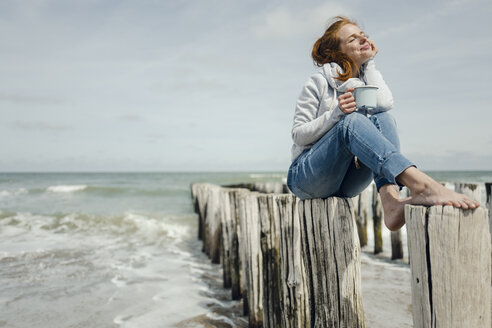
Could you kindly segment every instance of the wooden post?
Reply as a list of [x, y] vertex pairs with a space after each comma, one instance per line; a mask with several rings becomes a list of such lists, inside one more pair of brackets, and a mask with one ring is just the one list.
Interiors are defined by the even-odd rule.
[[372, 199], [371, 194], [372, 190], [372, 186], [370, 185], [359, 195], [357, 205], [357, 217], [356, 215], [357, 223], [357, 229], [359, 236], [360, 246], [363, 247], [367, 244], [367, 224], [369, 213], [369, 199], [373, 200]]
[[463, 210], [449, 206], [435, 206], [428, 208], [421, 206], [405, 205], [405, 215], [407, 227], [409, 252], [411, 257], [413, 314], [414, 327], [456, 328], [460, 327], [491, 328], [491, 295], [490, 291], [491, 279], [491, 242], [487, 215], [487, 211], [483, 208], [472, 210]]
[[282, 280], [288, 282], [283, 284], [283, 302], [284, 306], [283, 321], [284, 325], [280, 327], [292, 328], [303, 327], [311, 327], [311, 321], [312, 306], [310, 303], [309, 290], [312, 288], [308, 285], [307, 276], [307, 269], [303, 260], [303, 244], [301, 237], [303, 226], [301, 220], [299, 208], [301, 201], [292, 194], [288, 197], [276, 196], [276, 204], [280, 212], [281, 234], [281, 252]]
[[325, 200], [315, 199], [299, 202], [299, 215], [303, 224], [302, 233], [303, 257], [307, 273], [307, 283], [309, 287], [311, 302], [311, 326], [318, 327], [365, 327], [364, 314], [362, 304], [360, 273], [360, 247], [354, 219], [354, 211], [350, 204], [348, 199], [337, 198], [333, 197]]
[[467, 183], [455, 183], [455, 191], [459, 193], [461, 193], [469, 197], [474, 200], [479, 201], [477, 202], [482, 202], [481, 191], [481, 186], [477, 184]]
[[265, 327], [281, 327], [286, 326], [282, 321], [283, 306], [282, 288], [283, 284], [280, 259], [281, 255], [280, 242], [281, 237], [280, 218], [277, 208], [274, 208], [274, 201], [271, 195], [263, 194], [258, 196], [259, 212], [261, 227], [261, 249], [263, 262], [262, 279], [264, 287], [263, 300], [263, 323]]
[[223, 272], [224, 288], [231, 288], [232, 292], [232, 299], [236, 300], [241, 298], [240, 281], [240, 270], [238, 232], [238, 218], [236, 204], [236, 200], [237, 194], [246, 192], [246, 189], [235, 189], [221, 188], [221, 207], [220, 215], [222, 228], [221, 227], [220, 262], [222, 264]]
[[383, 249], [382, 228], [383, 213], [383, 209], [379, 193], [377, 191], [374, 187], [373, 198], [373, 220], [374, 242], [374, 254], [382, 253]]
[[259, 195], [258, 199], [260, 210], [261, 232], [261, 247], [263, 259], [263, 283], [264, 287], [263, 298], [263, 321], [264, 327], [309, 327], [309, 301], [307, 288], [303, 279], [305, 270], [301, 258], [301, 248], [299, 238], [299, 229], [296, 200], [293, 195]]
[[[492, 183], [485, 183], [486, 199], [486, 207], [488, 208], [489, 216], [489, 227], [491, 235], [492, 235]], [[492, 251], [491, 253], [491, 259], [492, 257]]]
[[221, 214], [220, 201], [220, 187], [212, 184], [194, 184], [192, 187], [192, 192], [195, 204], [195, 209], [198, 209], [199, 221], [199, 238], [201, 238], [203, 242], [203, 250], [211, 259], [213, 263], [220, 263]]
[[488, 208], [489, 212], [489, 225], [491, 234], [492, 236], [492, 183], [485, 183], [486, 195], [486, 207]]
[[191, 187], [192, 199], [194, 206], [195, 211], [198, 216], [198, 239], [201, 240], [203, 239], [203, 227], [205, 218], [205, 214], [206, 202], [208, 196], [208, 192], [204, 189], [205, 184], [199, 183], [194, 183]]
[[244, 288], [243, 292], [244, 302], [244, 311], [249, 317], [249, 327], [262, 327], [263, 315], [263, 297], [262, 268], [263, 264], [260, 241], [260, 222], [259, 218], [258, 193], [254, 192], [238, 193], [238, 216], [240, 236], [239, 240], [242, 266], [242, 277], [244, 277]]

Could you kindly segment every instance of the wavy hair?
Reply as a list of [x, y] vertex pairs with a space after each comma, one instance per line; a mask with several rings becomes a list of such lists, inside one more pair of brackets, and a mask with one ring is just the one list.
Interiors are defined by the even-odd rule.
[[342, 16], [336, 16], [333, 23], [327, 28], [323, 35], [315, 43], [312, 50], [312, 58], [316, 65], [320, 67], [327, 63], [333, 62], [337, 64], [342, 68], [343, 72], [338, 72], [338, 79], [342, 81], [348, 80], [354, 74], [354, 68], [359, 76], [360, 72], [358, 66], [352, 58], [341, 52], [340, 47], [341, 40], [338, 35], [339, 30], [344, 26], [349, 24], [356, 25], [358, 24], [354, 21]]

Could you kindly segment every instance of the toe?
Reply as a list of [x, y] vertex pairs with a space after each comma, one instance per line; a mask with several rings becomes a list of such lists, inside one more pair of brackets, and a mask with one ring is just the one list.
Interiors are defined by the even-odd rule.
[[462, 207], [460, 202], [456, 201], [451, 201], [453, 206], [459, 208], [461, 208]]
[[464, 200], [464, 201], [467, 205], [469, 208], [474, 209], [477, 207], [477, 202], [471, 199], [467, 198], [465, 199]]

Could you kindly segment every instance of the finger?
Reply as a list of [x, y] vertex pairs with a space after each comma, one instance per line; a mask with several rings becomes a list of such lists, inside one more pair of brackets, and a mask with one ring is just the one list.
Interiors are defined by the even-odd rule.
[[346, 91], [346, 93], [349, 93], [354, 91], [356, 89], [352, 88], [348, 88]]
[[345, 93], [338, 98], [340, 98], [344, 99], [349, 98], [353, 96], [352, 93], [348, 92], [346, 93]]
[[344, 105], [350, 104], [351, 103], [355, 101], [356, 100], [352, 97], [348, 98], [346, 98], [339, 101], [339, 104]]

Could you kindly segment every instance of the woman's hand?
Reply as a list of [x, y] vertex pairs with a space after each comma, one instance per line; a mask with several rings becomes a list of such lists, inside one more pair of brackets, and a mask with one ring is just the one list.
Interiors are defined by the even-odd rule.
[[354, 91], [354, 89], [353, 88], [349, 88], [346, 92], [338, 97], [338, 106], [340, 109], [344, 114], [348, 114], [353, 112], [357, 110], [356, 105], [355, 99], [353, 96], [352, 91]]
[[369, 39], [368, 40], [368, 41], [371, 47], [372, 51], [372, 56], [370, 57], [374, 58], [378, 52], [378, 50], [376, 46], [375, 45], [374, 41], [373, 41]]

